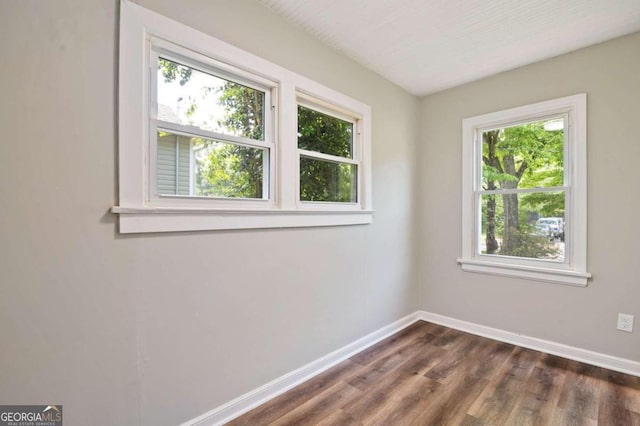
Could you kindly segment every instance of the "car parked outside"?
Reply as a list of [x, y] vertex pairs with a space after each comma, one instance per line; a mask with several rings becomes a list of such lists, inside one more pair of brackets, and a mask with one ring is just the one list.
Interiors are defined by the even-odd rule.
[[535, 230], [536, 228], [535, 234], [544, 237], [550, 240], [553, 240], [553, 234], [551, 229], [548, 224], [542, 223], [540, 223], [535, 225]]
[[564, 242], [565, 235], [564, 226], [564, 222], [563, 218], [555, 217], [550, 217], [544, 218], [545, 217], [537, 219], [536, 226], [541, 225], [547, 225], [550, 230], [550, 237], [559, 239]]

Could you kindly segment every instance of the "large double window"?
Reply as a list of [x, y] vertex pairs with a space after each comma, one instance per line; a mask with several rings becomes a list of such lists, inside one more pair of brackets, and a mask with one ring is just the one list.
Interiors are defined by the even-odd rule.
[[590, 275], [586, 271], [586, 95], [576, 95], [568, 97], [465, 119], [463, 123], [463, 255], [459, 261], [465, 271], [487, 273], [584, 286]]
[[371, 198], [370, 109], [367, 105], [242, 50], [131, 3], [124, 2], [121, 9], [119, 108], [120, 204], [111, 210], [120, 214], [120, 232], [152, 232], [221, 229], [345, 225], [370, 223], [372, 219]]

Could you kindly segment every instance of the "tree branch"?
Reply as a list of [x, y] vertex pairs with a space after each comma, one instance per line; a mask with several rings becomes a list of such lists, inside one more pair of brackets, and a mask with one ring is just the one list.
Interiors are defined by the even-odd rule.
[[519, 181], [522, 177], [528, 166], [528, 163], [525, 161], [523, 161], [518, 169], [516, 173], [516, 177], [517, 177]]

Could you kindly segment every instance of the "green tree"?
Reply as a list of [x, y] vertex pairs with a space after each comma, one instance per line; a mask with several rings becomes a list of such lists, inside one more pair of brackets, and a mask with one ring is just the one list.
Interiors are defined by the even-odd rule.
[[[200, 138], [192, 138], [196, 157], [196, 195], [207, 196], [251, 198], [263, 198], [263, 180], [264, 150], [235, 144]], [[190, 103], [185, 111], [187, 119], [194, 115], [199, 104], [210, 102], [209, 96], [215, 95], [213, 100], [225, 109], [225, 117], [217, 123], [224, 133], [259, 140], [263, 139], [263, 125], [264, 93], [239, 84], [227, 81], [222, 87], [207, 87], [202, 91], [200, 102], [196, 99], [189, 99]], [[166, 83], [178, 80], [182, 87], [192, 79], [193, 69], [165, 59], [159, 58], [158, 68]]]
[[[209, 151], [208, 168], [203, 171], [213, 189], [224, 185], [223, 196], [247, 198], [263, 198], [264, 162], [264, 150], [232, 144], [221, 144], [219, 148]], [[264, 137], [264, 119], [265, 97], [263, 92], [235, 83], [227, 81], [223, 86], [217, 89], [219, 95], [218, 102], [225, 110], [225, 118], [218, 123], [220, 127], [230, 130], [234, 135], [262, 141]]]
[[[347, 164], [324, 161], [303, 157], [300, 162], [300, 196], [302, 200], [313, 201], [328, 201], [351, 202], [355, 201], [356, 175], [355, 167]], [[305, 150], [318, 152], [339, 157], [352, 158], [353, 124], [349, 122], [327, 115], [306, 107], [298, 106], [298, 147]]]
[[159, 62], [158, 65], [164, 79], [168, 83], [174, 81], [179, 75], [180, 79], [179, 82], [183, 87], [190, 79], [193, 71], [191, 68], [182, 66], [172, 61], [167, 60], [163, 58], [159, 58]]
[[[483, 186], [484, 190], [529, 188], [561, 185], [563, 176], [563, 133], [546, 131], [542, 122], [537, 122], [484, 132], [482, 156], [483, 164]], [[483, 205], [483, 213], [485, 217], [486, 246], [488, 254], [498, 253], [506, 255], [534, 257], [544, 257], [552, 253], [552, 250], [532, 235], [533, 228], [529, 222], [537, 210], [546, 215], [563, 215], [563, 194], [547, 193], [532, 193], [530, 194], [502, 194], [502, 243], [500, 248], [497, 239], [497, 195], [488, 195]], [[521, 205], [528, 208], [524, 212], [520, 211]]]
[[201, 139], [196, 143], [206, 148], [204, 156], [197, 163], [196, 177], [200, 191], [197, 195], [224, 197], [257, 198], [262, 198], [262, 167], [263, 161], [261, 157], [262, 150]]
[[218, 91], [220, 95], [218, 101], [225, 109], [225, 118], [220, 124], [225, 128], [229, 129], [237, 135], [252, 139], [263, 140], [264, 136], [264, 93], [254, 89], [235, 83], [227, 81]]
[[[196, 154], [198, 161], [196, 174], [198, 195], [252, 198], [263, 198], [264, 150], [233, 144], [195, 138], [197, 150], [202, 153]], [[213, 94], [218, 104], [224, 108], [224, 118], [216, 123], [231, 134], [257, 140], [264, 140], [264, 119], [265, 97], [263, 92], [227, 80], [221, 87], [207, 87], [202, 95], [204, 99]], [[348, 164], [314, 159], [303, 156], [300, 161], [300, 196], [302, 200], [352, 202], [356, 201], [357, 175], [356, 167]], [[298, 148], [345, 158], [353, 158], [353, 124], [349, 122], [300, 106], [298, 110]], [[192, 69], [160, 58], [159, 68], [166, 82], [172, 82], [179, 78], [179, 83], [184, 86], [192, 77]], [[196, 103], [192, 102], [186, 112], [188, 117], [196, 112]]]

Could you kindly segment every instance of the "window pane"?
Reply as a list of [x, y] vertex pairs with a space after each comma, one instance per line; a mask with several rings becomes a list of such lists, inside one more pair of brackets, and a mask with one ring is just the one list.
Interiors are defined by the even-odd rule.
[[564, 222], [565, 192], [553, 192], [545, 193], [538, 193], [493, 195], [481, 194], [481, 228], [479, 246], [480, 253], [560, 261], [564, 261], [565, 245]]
[[302, 157], [300, 159], [300, 200], [305, 201], [348, 202], [357, 202], [357, 165], [343, 164]]
[[353, 123], [330, 116], [302, 106], [298, 106], [298, 148], [318, 152], [326, 154], [348, 158], [352, 158]]
[[162, 195], [181, 195], [207, 197], [224, 197], [261, 199], [268, 197], [264, 188], [264, 171], [268, 162], [268, 153], [263, 149], [242, 146], [200, 138], [182, 136], [163, 131], [158, 131], [157, 182], [158, 193]]
[[564, 138], [564, 121], [562, 117], [488, 131], [482, 132], [482, 189], [488, 190], [563, 186]]
[[157, 89], [158, 120], [191, 126], [223, 134], [245, 137], [258, 140], [264, 140], [264, 113], [265, 93], [195, 69], [164, 58], [159, 58], [158, 64]]

